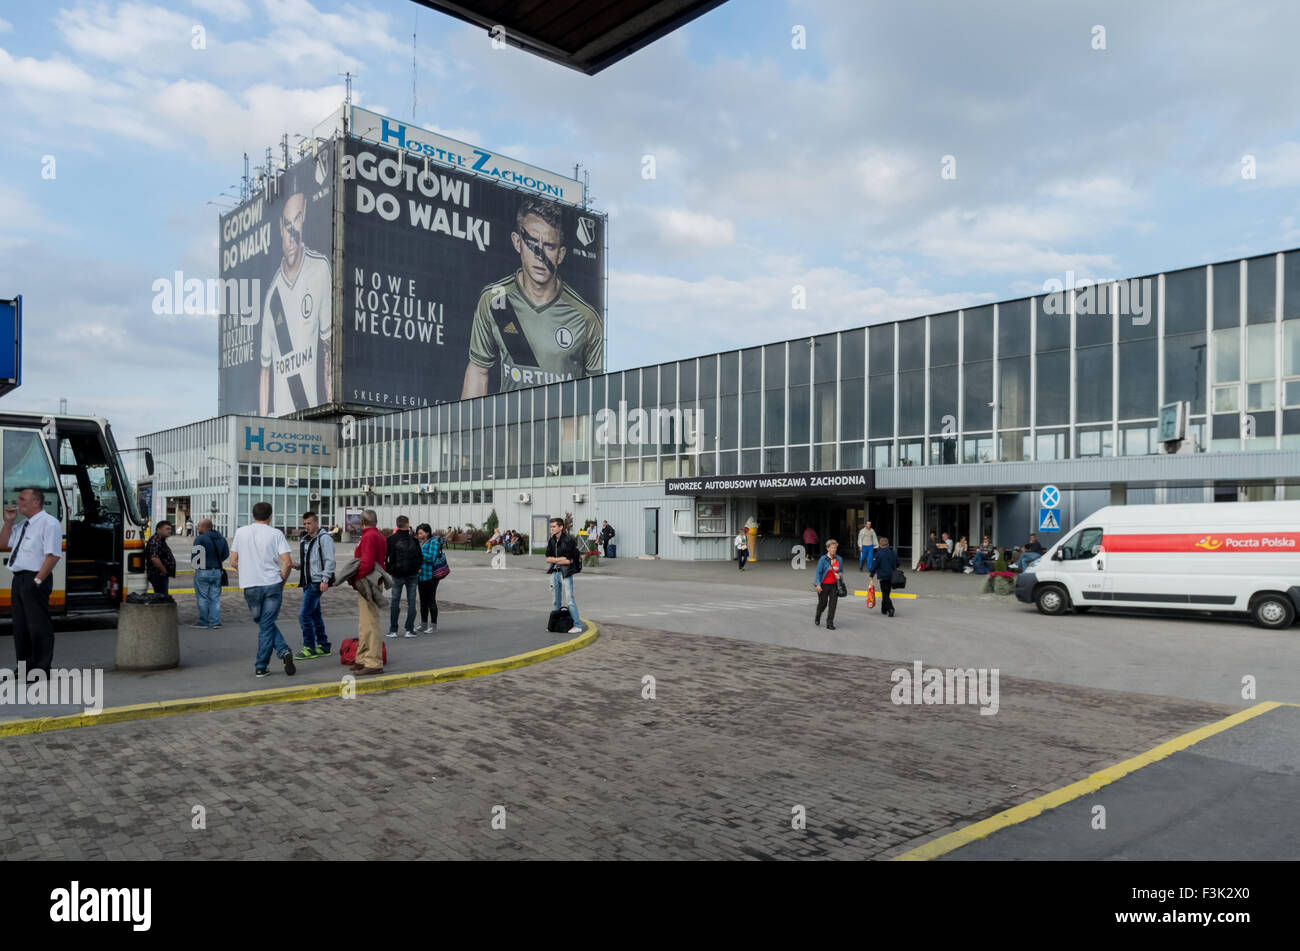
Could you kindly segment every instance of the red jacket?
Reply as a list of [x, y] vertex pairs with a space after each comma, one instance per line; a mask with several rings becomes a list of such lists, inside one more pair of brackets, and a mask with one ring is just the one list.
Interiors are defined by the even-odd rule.
[[360, 540], [353, 555], [361, 561], [359, 567], [356, 578], [365, 578], [377, 565], [382, 567], [385, 561], [387, 549], [385, 536], [375, 527], [371, 526], [364, 529]]

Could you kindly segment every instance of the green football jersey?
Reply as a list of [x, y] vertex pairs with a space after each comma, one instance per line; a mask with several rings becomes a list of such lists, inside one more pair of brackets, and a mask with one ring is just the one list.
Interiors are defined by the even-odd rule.
[[501, 391], [573, 379], [603, 373], [603, 325], [600, 315], [561, 279], [559, 294], [549, 303], [539, 307], [532, 304], [521, 290], [518, 271], [509, 277], [484, 287], [477, 304], [470, 336], [469, 357], [475, 365], [486, 368], [499, 363], [501, 371]]

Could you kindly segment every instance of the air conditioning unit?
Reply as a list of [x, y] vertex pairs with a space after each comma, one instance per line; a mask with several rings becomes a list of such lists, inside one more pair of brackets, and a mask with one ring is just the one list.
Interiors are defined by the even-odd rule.
[[517, 500], [519, 504], [531, 504], [531, 493], [519, 493]]
[[374, 494], [375, 490], [375, 486], [370, 484], [362, 486], [362, 491], [367, 494]]
[[296, 478], [286, 478], [286, 487], [297, 487], [300, 481]]
[[313, 491], [309, 495], [309, 500], [313, 502], [319, 502], [321, 499], [321, 493]]
[[572, 501], [575, 503], [583, 503], [586, 501], [585, 494], [581, 493], [572, 493]]
[[425, 484], [421, 486], [421, 491], [427, 494], [432, 493], [436, 491], [436, 487], [432, 484]]

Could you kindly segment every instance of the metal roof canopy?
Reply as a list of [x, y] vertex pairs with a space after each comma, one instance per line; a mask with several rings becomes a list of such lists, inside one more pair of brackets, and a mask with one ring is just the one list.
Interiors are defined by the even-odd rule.
[[483, 27], [490, 33], [497, 27], [504, 28], [507, 43], [592, 76], [725, 2], [721, 0], [413, 0], [419, 4]]

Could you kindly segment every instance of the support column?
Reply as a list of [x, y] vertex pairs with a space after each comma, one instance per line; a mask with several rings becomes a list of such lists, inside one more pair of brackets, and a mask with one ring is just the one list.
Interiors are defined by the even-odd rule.
[[1110, 500], [1109, 504], [1113, 506], [1118, 505], [1125, 505], [1127, 502], [1127, 487], [1125, 483], [1112, 483], [1110, 486]]
[[915, 487], [912, 491], [912, 567], [915, 568], [924, 552], [927, 537], [925, 527], [924, 490]]

